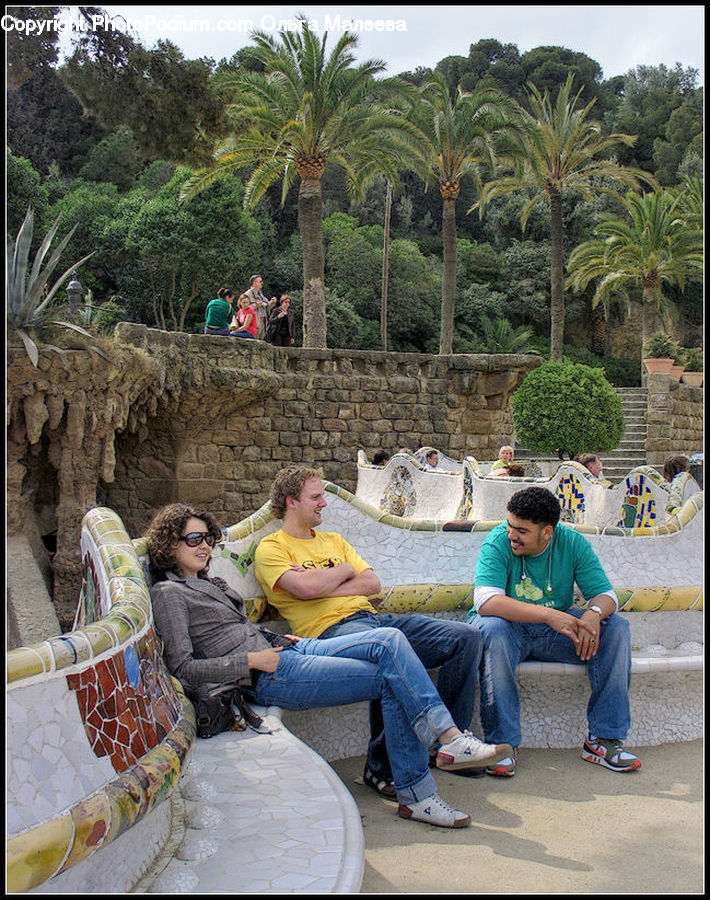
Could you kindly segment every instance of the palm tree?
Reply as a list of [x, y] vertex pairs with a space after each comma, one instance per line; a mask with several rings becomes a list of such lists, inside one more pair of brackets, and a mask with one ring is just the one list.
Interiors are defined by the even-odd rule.
[[353, 67], [356, 36], [345, 31], [326, 57], [327, 32], [321, 40], [307, 26], [305, 18], [299, 32], [280, 31], [280, 41], [263, 32], [254, 32], [255, 55], [264, 67], [263, 72], [246, 71], [223, 79], [220, 85], [232, 95], [229, 110], [235, 134], [216, 151], [216, 164], [195, 174], [182, 191], [183, 200], [206, 186], [223, 170], [252, 169], [245, 190], [244, 206], [254, 206], [272, 184], [282, 181], [282, 203], [292, 185], [299, 178], [298, 215], [303, 247], [303, 347], [326, 347], [326, 331], [321, 179], [328, 163], [342, 167], [350, 193], [361, 199], [369, 183], [380, 173], [393, 182], [397, 176], [397, 165], [407, 154], [408, 139], [416, 132], [394, 104], [405, 97], [408, 88], [396, 79], [374, 80], [374, 75], [384, 70], [384, 63], [375, 59]]
[[561, 362], [564, 334], [564, 283], [562, 197], [568, 191], [577, 191], [586, 199], [592, 199], [597, 192], [616, 194], [606, 181], [610, 179], [612, 184], [636, 188], [642, 179], [654, 185], [653, 177], [640, 170], [619, 166], [615, 161], [598, 157], [620, 144], [633, 145], [636, 137], [617, 133], [603, 135], [601, 123], [588, 119], [595, 99], [583, 108], [576, 109], [582, 89], [571, 99], [573, 77], [571, 73], [559, 90], [555, 104], [551, 102], [548, 90], [542, 96], [534, 84], [529, 84], [527, 92], [532, 114], [520, 110], [525, 134], [515, 157], [510, 160], [514, 173], [488, 182], [483, 188], [478, 206], [482, 215], [486, 204], [493, 198], [516, 190], [529, 189], [533, 193], [520, 215], [523, 229], [536, 202], [544, 201], [548, 205], [551, 218], [551, 357], [553, 361]]
[[642, 348], [653, 330], [656, 314], [663, 311], [662, 283], [677, 283], [683, 290], [686, 276], [703, 273], [703, 237], [696, 213], [686, 211], [693, 204], [686, 194], [665, 187], [649, 193], [637, 194], [629, 191], [623, 203], [628, 221], [607, 214], [594, 229], [595, 238], [578, 246], [569, 257], [567, 285], [577, 290], [583, 290], [591, 281], [598, 279], [592, 302], [593, 306], [603, 303], [606, 309], [610, 299], [622, 292], [629, 283], [643, 288]]
[[443, 260], [440, 345], [439, 354], [450, 354], [452, 350], [456, 284], [457, 251], [456, 238], [456, 203], [459, 195], [461, 178], [471, 174], [478, 182], [481, 165], [486, 165], [490, 173], [494, 170], [496, 145], [506, 139], [514, 126], [510, 117], [505, 116], [510, 103], [500, 92], [487, 88], [478, 88], [470, 94], [459, 89], [452, 97], [444, 77], [439, 73], [434, 73], [433, 78], [421, 87], [421, 95], [424, 102], [415, 109], [414, 117], [426, 138], [425, 168], [419, 171], [426, 181], [438, 184], [443, 201], [442, 222]]

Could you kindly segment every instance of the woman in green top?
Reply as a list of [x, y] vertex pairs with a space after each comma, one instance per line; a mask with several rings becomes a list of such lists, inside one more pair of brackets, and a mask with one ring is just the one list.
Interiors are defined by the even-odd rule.
[[222, 335], [229, 336], [230, 332], [229, 327], [233, 312], [232, 308], [232, 304], [235, 294], [230, 288], [221, 288], [218, 292], [217, 297], [210, 301], [206, 307], [205, 318], [206, 322], [204, 333], [212, 335]]

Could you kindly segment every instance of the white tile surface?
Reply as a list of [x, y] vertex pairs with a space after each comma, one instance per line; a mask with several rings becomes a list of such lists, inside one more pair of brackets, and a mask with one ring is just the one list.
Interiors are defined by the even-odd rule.
[[185, 834], [174, 856], [150, 884], [138, 889], [142, 892], [175, 893], [357, 893], [363, 877], [364, 847], [359, 813], [351, 795], [326, 762], [283, 727], [275, 709], [264, 719], [273, 733], [258, 735], [250, 731], [222, 734], [208, 740], [198, 740], [194, 758], [179, 786], [185, 807]]

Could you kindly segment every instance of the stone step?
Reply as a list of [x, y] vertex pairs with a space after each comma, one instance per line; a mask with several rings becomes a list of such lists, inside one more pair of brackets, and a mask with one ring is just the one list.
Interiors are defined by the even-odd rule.
[[624, 448], [616, 448], [615, 450], [609, 451], [603, 454], [600, 454], [601, 459], [613, 459], [620, 460], [628, 458], [632, 458], [645, 457], [645, 450], [643, 449], [632, 450]]

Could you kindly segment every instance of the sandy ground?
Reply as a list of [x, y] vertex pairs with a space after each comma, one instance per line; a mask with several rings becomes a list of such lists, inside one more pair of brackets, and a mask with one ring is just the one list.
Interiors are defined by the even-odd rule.
[[471, 827], [454, 830], [406, 821], [396, 816], [396, 805], [383, 800], [361, 782], [364, 758], [356, 757], [331, 764], [354, 796], [361, 814], [366, 846], [365, 870], [361, 893], [614, 894], [704, 893], [704, 817], [703, 741], [634, 749], [644, 764], [634, 773], [615, 773], [582, 761], [579, 749], [522, 749], [515, 778], [465, 778], [437, 771], [437, 784], [443, 798], [472, 815]]

